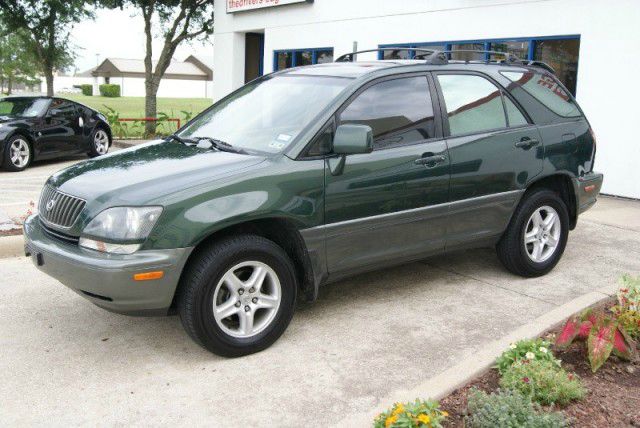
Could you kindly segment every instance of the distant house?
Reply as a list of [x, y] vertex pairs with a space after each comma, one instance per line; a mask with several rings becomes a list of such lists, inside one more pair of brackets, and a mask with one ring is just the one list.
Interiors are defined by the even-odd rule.
[[[212, 59], [191, 55], [181, 62], [173, 61], [168, 67], [161, 82], [157, 96], [162, 97], [193, 98], [212, 98], [213, 79]], [[145, 96], [145, 69], [143, 60], [116, 58], [107, 58], [97, 66], [76, 75], [77, 80], [82, 83], [91, 83], [96, 84], [109, 83], [121, 85], [121, 96]], [[94, 94], [98, 93], [96, 88]]]

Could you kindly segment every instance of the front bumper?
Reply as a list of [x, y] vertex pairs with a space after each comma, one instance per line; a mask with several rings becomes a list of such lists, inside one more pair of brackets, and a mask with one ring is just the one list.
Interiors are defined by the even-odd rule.
[[600, 192], [603, 181], [603, 173], [590, 172], [574, 180], [574, 184], [576, 197], [577, 213], [580, 214], [592, 207], [595, 203]]
[[[140, 251], [129, 255], [108, 254], [83, 248], [50, 236], [41, 225], [37, 215], [28, 218], [24, 223], [25, 252], [39, 269], [54, 278], [100, 307], [115, 312], [130, 315], [166, 315], [171, 305], [182, 270], [193, 248], [184, 248]], [[160, 279], [145, 281], [135, 281], [132, 276], [136, 273], [148, 272], [162, 270], [165, 275]]]

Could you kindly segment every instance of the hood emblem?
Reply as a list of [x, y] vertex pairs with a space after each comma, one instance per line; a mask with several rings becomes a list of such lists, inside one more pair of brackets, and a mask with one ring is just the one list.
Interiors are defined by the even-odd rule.
[[46, 205], [46, 210], [47, 212], [52, 210], [56, 203], [56, 200], [52, 199]]

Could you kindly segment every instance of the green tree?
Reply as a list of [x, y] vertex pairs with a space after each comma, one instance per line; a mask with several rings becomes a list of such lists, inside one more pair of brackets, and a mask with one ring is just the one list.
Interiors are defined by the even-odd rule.
[[[145, 117], [157, 117], [157, 92], [161, 81], [169, 65], [176, 50], [181, 43], [196, 40], [213, 32], [213, 8], [214, 0], [102, 0], [103, 4], [109, 7], [118, 7], [131, 6], [135, 8], [141, 13], [144, 20], [145, 46]], [[156, 36], [163, 40], [162, 49], [154, 62], [153, 40]], [[147, 135], [154, 135], [156, 126], [154, 122], [146, 122], [146, 131]]]
[[6, 94], [11, 95], [13, 88], [15, 84], [23, 83], [27, 85], [34, 85], [40, 82], [36, 75], [38, 67], [36, 58], [27, 50], [23, 49], [23, 44], [19, 35], [15, 33], [0, 30], [0, 92], [4, 92], [6, 86]]
[[75, 57], [69, 38], [70, 32], [74, 24], [86, 19], [93, 19], [93, 1], [71, 0], [0, 0], [0, 21], [7, 30], [19, 36], [22, 43], [22, 48], [37, 58], [38, 68], [45, 78], [47, 87], [47, 94], [52, 97], [53, 91], [54, 71], [64, 69], [71, 65]]

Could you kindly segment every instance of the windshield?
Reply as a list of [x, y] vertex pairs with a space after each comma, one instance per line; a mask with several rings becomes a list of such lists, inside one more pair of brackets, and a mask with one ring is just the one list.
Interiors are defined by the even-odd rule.
[[0, 116], [21, 117], [26, 118], [41, 116], [46, 110], [50, 100], [45, 98], [7, 98], [3, 99], [0, 99]]
[[262, 152], [275, 153], [284, 150], [310, 121], [324, 108], [350, 83], [351, 79], [319, 76], [306, 76], [276, 75], [263, 78], [245, 86], [228, 98], [216, 104], [192, 121], [178, 136], [187, 138], [207, 137], [223, 141], [239, 148]]

